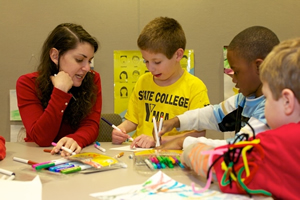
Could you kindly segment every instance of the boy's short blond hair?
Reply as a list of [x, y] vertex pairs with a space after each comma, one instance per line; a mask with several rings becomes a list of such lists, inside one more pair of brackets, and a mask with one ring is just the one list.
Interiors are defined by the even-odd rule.
[[261, 65], [260, 72], [260, 77], [262, 81], [268, 83], [269, 87], [272, 92], [273, 97], [276, 101], [281, 97], [281, 93], [283, 89], [290, 89], [294, 94], [300, 103], [300, 38], [292, 39], [281, 42], [280, 44], [274, 47], [274, 48], [266, 58]]
[[186, 41], [185, 34], [181, 26], [175, 19], [166, 17], [158, 17], [148, 23], [141, 32], [137, 41], [138, 47], [142, 50], [146, 50], [155, 53], [161, 53], [165, 55], [169, 59], [171, 59], [175, 52], [181, 47], [185, 51]]

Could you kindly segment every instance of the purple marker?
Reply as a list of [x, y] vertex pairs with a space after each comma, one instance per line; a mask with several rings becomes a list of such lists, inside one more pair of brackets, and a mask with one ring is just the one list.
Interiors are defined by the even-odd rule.
[[[106, 119], [102, 117], [101, 118], [101, 119], [111, 126], [113, 128], [121, 132], [124, 132], [122, 130], [110, 122]], [[133, 138], [129, 137], [131, 138], [128, 138], [129, 141], [133, 141]]]
[[64, 169], [70, 168], [76, 166], [74, 164], [68, 163], [64, 163], [66, 164], [61, 164], [56, 166], [50, 167], [49, 168], [50, 171], [55, 172], [59, 172]]

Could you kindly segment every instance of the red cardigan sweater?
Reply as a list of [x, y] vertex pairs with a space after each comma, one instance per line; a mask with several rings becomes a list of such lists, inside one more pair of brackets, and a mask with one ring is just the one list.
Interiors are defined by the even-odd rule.
[[16, 88], [17, 94], [18, 105], [22, 121], [26, 129], [26, 135], [25, 142], [34, 142], [41, 146], [50, 146], [52, 142], [56, 142], [65, 137], [73, 138], [82, 148], [90, 144], [95, 141], [98, 135], [99, 124], [102, 105], [102, 101], [101, 82], [99, 73], [93, 71], [94, 75], [94, 82], [97, 86], [98, 89], [96, 102], [92, 109], [91, 113], [81, 121], [79, 128], [76, 130], [72, 129], [69, 124], [65, 123], [63, 120], [63, 115], [66, 108], [72, 97], [72, 95], [64, 92], [56, 88], [53, 89], [48, 105], [45, 109], [43, 108], [39, 99], [38, 99], [35, 87], [35, 83], [38, 73], [36, 72], [23, 75], [17, 80]]

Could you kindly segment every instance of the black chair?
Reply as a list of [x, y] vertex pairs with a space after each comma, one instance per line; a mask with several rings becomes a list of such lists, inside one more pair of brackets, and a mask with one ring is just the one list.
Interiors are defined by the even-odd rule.
[[[101, 119], [100, 118], [99, 132], [98, 136], [96, 140], [96, 141], [103, 142], [112, 142], [112, 132], [113, 128], [111, 126]], [[108, 113], [106, 114], [101, 114], [101, 117], [105, 118], [108, 121], [117, 126], [122, 123], [122, 119], [120, 115], [118, 114], [112, 113]]]

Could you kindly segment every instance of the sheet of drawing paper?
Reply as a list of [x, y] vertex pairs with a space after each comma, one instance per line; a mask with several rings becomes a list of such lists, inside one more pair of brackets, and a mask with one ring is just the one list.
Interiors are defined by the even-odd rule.
[[31, 181], [18, 181], [14, 180], [10, 181], [6, 180], [0, 180], [0, 200], [23, 199], [38, 200], [42, 200], [42, 184], [40, 179], [38, 175]]
[[110, 148], [110, 150], [127, 151], [132, 151], [130, 152], [141, 151], [146, 150], [150, 150], [153, 148], [132, 148], [131, 150], [130, 145], [125, 145], [127, 146], [122, 146], [118, 147]]
[[[90, 194], [90, 196], [100, 199], [121, 200], [164, 200], [168, 199], [177, 200], [198, 199], [205, 200], [221, 200], [219, 199], [228, 200], [245, 200], [250, 198], [246, 196], [230, 194], [222, 193], [218, 191], [208, 190], [202, 193], [195, 194], [190, 186], [180, 183], [163, 173], [164, 172], [159, 171], [141, 185], [134, 185], [117, 188], [109, 191]], [[200, 188], [195, 188], [198, 190]]]

